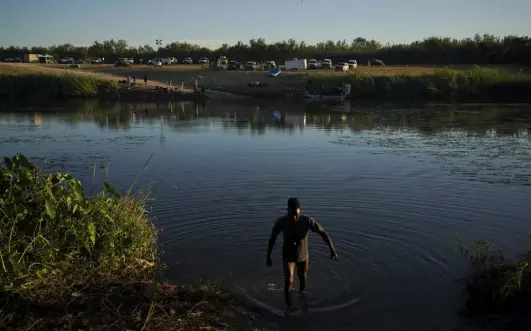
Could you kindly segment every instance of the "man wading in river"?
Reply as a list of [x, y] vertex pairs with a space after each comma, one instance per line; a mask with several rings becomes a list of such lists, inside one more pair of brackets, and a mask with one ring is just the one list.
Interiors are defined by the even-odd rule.
[[297, 267], [297, 271], [300, 284], [300, 293], [303, 294], [305, 289], [309, 264], [308, 243], [308, 234], [309, 230], [319, 233], [330, 249], [331, 255], [331, 259], [337, 263], [339, 259], [332, 242], [330, 238], [322, 227], [313, 218], [301, 214], [300, 204], [298, 198], [288, 198], [288, 205], [287, 214], [276, 221], [269, 240], [266, 263], [268, 267], [272, 267], [271, 253], [278, 235], [282, 232], [284, 237], [282, 253], [283, 259], [283, 267], [285, 280], [284, 289], [285, 300], [287, 305], [286, 313], [292, 312], [292, 303], [291, 292], [293, 285], [295, 266]]

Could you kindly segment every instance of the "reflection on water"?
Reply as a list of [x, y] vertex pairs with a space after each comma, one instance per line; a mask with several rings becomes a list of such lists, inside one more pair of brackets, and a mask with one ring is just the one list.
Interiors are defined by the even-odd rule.
[[[332, 330], [422, 330], [465, 329], [455, 315], [462, 302], [460, 287], [454, 280], [464, 274], [464, 265], [454, 249], [453, 237], [458, 234], [467, 239], [480, 238], [494, 240], [510, 254], [521, 251], [531, 227], [528, 221], [531, 175], [530, 138], [531, 119], [529, 109], [442, 106], [429, 109], [365, 109], [347, 105], [331, 106], [278, 103], [154, 103], [107, 105], [91, 102], [80, 105], [64, 105], [49, 109], [15, 109], [0, 114], [0, 148], [4, 156], [22, 152], [45, 167], [69, 171], [82, 178], [87, 189], [92, 190], [107, 173], [112, 183], [122, 191], [127, 189], [153, 152], [149, 168], [136, 185], [153, 191], [152, 213], [161, 236], [165, 261], [170, 265], [166, 276], [179, 281], [218, 279], [226, 286], [232, 286], [265, 311], [279, 315], [282, 307], [281, 239], [276, 245], [273, 268], [265, 268], [264, 256], [272, 222], [283, 213], [287, 196], [297, 195], [301, 198], [303, 211], [317, 218], [331, 234], [342, 260], [338, 266], [328, 261], [326, 245], [317, 236], [310, 239], [311, 263], [307, 298], [300, 301], [300, 311], [306, 318], [288, 326], [298, 329]], [[94, 162], [99, 169], [93, 179]]]
[[[217, 128], [243, 135], [287, 134], [292, 135], [306, 131], [321, 130], [328, 135], [334, 132], [335, 138], [330, 143], [347, 145], [356, 148], [363, 146], [375, 147], [372, 153], [403, 155], [413, 158], [421, 158], [420, 162], [432, 162], [453, 173], [467, 176], [472, 180], [529, 185], [531, 177], [531, 151], [528, 138], [531, 131], [531, 116], [526, 109], [475, 108], [465, 109], [450, 107], [429, 110], [421, 109], [386, 110], [381, 111], [356, 109], [346, 105], [325, 108], [321, 105], [309, 107], [280, 104], [262, 106], [234, 104], [219, 104], [214, 107], [192, 102], [128, 104], [104, 106], [96, 102], [83, 103], [81, 111], [72, 113], [68, 109], [43, 116], [42, 112], [0, 114], [4, 130], [30, 131], [52, 122], [62, 122], [74, 128], [85, 123], [92, 123], [102, 130], [126, 132], [143, 127], [160, 128], [159, 136], [161, 144], [165, 143], [164, 127], [171, 132], [202, 132]], [[37, 136], [11, 135], [4, 137], [3, 143], [29, 143], [37, 139], [42, 142], [55, 140], [54, 135]], [[142, 136], [129, 135], [110, 139], [105, 142], [134, 146], [150, 140], [154, 136]], [[429, 161], [425, 156], [433, 156]]]

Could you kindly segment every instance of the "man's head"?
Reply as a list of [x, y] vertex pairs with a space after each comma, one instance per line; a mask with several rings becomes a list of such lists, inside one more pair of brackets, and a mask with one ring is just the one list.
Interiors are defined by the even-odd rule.
[[294, 218], [297, 218], [300, 214], [301, 212], [300, 207], [300, 203], [298, 199], [294, 197], [288, 199], [288, 214]]

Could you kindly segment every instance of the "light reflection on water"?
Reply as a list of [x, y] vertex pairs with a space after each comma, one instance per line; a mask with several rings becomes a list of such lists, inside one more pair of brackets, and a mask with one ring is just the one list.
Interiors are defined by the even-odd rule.
[[[151, 205], [169, 268], [167, 276], [175, 280], [220, 279], [225, 286], [233, 286], [264, 310], [277, 314], [282, 308], [282, 270], [279, 256], [281, 240], [277, 242], [273, 269], [264, 267], [267, 240], [272, 222], [283, 212], [286, 198], [295, 194], [301, 198], [304, 212], [315, 216], [330, 233], [340, 253], [341, 263], [336, 266], [327, 260], [326, 246], [317, 236], [310, 239], [311, 260], [307, 317], [315, 330], [333, 320], [334, 330], [360, 328], [403, 330], [451, 327], [459, 325], [454, 314], [463, 301], [455, 279], [464, 275], [463, 264], [455, 249], [453, 240], [456, 233], [467, 239], [480, 238], [494, 240], [511, 254], [521, 251], [531, 226], [528, 221], [531, 175], [530, 138], [531, 120], [524, 109], [438, 107], [430, 109], [371, 109], [281, 104], [189, 103], [166, 104], [128, 104], [105, 106], [93, 103], [44, 109], [25, 109], [0, 113], [0, 148], [4, 156], [21, 152], [47, 168], [68, 171], [84, 179], [86, 190], [96, 191], [108, 165], [110, 181], [120, 190], [125, 191], [153, 152], [148, 171], [141, 176], [137, 187], [150, 188], [155, 199]], [[97, 165], [96, 177], [92, 178], [94, 161]]]

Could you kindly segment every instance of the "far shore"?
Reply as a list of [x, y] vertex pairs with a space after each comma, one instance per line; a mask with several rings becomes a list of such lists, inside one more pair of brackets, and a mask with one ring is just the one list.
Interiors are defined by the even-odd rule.
[[[268, 76], [266, 71], [246, 71], [210, 70], [199, 65], [169, 65], [162, 68], [156, 68], [146, 65], [134, 65], [128, 68], [116, 68], [111, 65], [83, 65], [79, 68], [71, 68], [67, 65], [9, 64], [1, 63], [0, 68], [0, 78], [8, 76], [40, 75], [44, 76], [68, 74], [76, 78], [86, 77], [99, 82], [112, 82], [113, 86], [112, 93], [79, 93], [84, 97], [96, 96], [111, 100], [116, 99], [133, 101], [140, 100], [191, 100], [199, 98], [216, 98], [245, 97], [272, 99], [302, 99], [309, 81], [328, 88], [351, 83], [353, 93], [347, 98], [352, 101], [361, 100], [435, 101], [483, 102], [531, 102], [531, 74], [525, 69], [508, 66], [479, 67], [475, 66], [401, 66], [373, 67], [361, 66], [344, 73], [331, 70], [308, 70], [293, 72], [282, 72], [280, 76], [272, 78]], [[196, 78], [200, 88], [206, 87], [207, 93], [196, 93], [192, 87]], [[132, 85], [117, 83], [125, 80], [127, 76], [136, 77], [136, 84]], [[30, 95], [35, 94], [34, 88], [20, 93]], [[6, 94], [6, 87], [0, 86], [0, 94]], [[224, 93], [208, 93], [209, 91], [216, 91]], [[148, 83], [143, 83], [146, 76]], [[43, 97], [51, 97], [45, 93]]]

